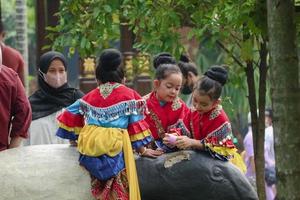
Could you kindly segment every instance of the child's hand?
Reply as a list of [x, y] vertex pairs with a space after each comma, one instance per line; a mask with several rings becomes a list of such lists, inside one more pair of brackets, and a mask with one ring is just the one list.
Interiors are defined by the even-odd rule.
[[192, 147], [193, 145], [194, 140], [186, 136], [178, 136], [176, 142], [176, 146], [180, 149], [187, 149]]
[[77, 144], [77, 141], [73, 140], [69, 140], [71, 146], [75, 146], [76, 148]]
[[174, 134], [170, 134], [166, 133], [164, 138], [163, 139], [163, 143], [169, 147], [172, 148], [174, 148], [176, 143], [177, 136]]
[[145, 149], [145, 150], [143, 153], [139, 154], [144, 157], [156, 158], [164, 153], [165, 152], [158, 150], [147, 149], [149, 148]]

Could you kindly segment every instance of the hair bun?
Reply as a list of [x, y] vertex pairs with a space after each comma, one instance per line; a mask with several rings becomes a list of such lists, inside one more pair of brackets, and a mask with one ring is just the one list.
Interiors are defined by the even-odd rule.
[[189, 57], [186, 55], [182, 54], [180, 57], [179, 61], [187, 63], [191, 62], [190, 61]]
[[210, 78], [220, 83], [222, 86], [225, 85], [226, 81], [227, 81], [228, 75], [227, 71], [224, 67], [218, 66], [213, 66], [211, 67], [203, 74]]
[[267, 116], [271, 118], [272, 120], [273, 116], [273, 112], [271, 108], [266, 108], [265, 111], [265, 116]]
[[153, 62], [153, 66], [156, 70], [157, 69], [159, 65], [164, 64], [176, 64], [176, 60], [175, 59], [170, 53], [166, 52], [161, 52], [163, 53], [160, 53], [155, 56], [154, 57]]
[[120, 65], [121, 65], [122, 61], [122, 55], [120, 51], [116, 49], [107, 49], [103, 50], [100, 56], [99, 60], [99, 64], [101, 67], [102, 68], [107, 71], [113, 71], [117, 70]]

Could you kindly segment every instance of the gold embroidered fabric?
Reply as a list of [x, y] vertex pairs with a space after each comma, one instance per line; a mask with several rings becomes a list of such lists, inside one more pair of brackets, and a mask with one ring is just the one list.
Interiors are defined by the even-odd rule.
[[175, 111], [181, 108], [182, 105], [179, 98], [177, 97], [173, 102], [171, 106], [173, 111]]
[[149, 113], [151, 118], [154, 122], [157, 129], [157, 133], [160, 138], [162, 138], [162, 137], [165, 132], [164, 128], [163, 127], [161, 122], [156, 114], [151, 110], [149, 110]]
[[100, 93], [105, 100], [112, 92], [113, 90], [114, 89], [120, 86], [122, 84], [118, 83], [112, 83], [106, 82], [108, 83], [102, 84], [99, 86]]
[[212, 120], [219, 116], [221, 112], [222, 108], [221, 104], [220, 106], [219, 104], [211, 113], [209, 117], [209, 120]]

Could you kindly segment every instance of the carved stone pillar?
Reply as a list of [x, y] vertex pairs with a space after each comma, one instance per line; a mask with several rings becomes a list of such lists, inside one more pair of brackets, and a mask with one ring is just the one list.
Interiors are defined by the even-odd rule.
[[149, 54], [139, 52], [136, 56], [136, 61], [137, 65], [136, 70], [136, 75], [133, 80], [133, 88], [141, 94], [142, 96], [147, 94], [151, 92], [152, 88], [152, 80], [150, 76], [150, 58]]
[[123, 52], [124, 59], [124, 63], [123, 64], [125, 73], [126, 81], [126, 85], [129, 87], [133, 88], [133, 83], [132, 81], [134, 77], [134, 68], [133, 61], [134, 53], [132, 52]]
[[131, 30], [130, 30], [128, 25], [124, 19], [120, 26], [121, 38], [120, 44], [122, 53], [123, 53], [124, 57], [124, 69], [126, 73], [126, 85], [134, 89], [139, 93], [142, 95], [148, 94], [151, 91], [152, 87], [152, 81], [149, 74], [149, 63], [150, 65], [149, 55], [140, 53], [136, 53], [134, 49], [133, 48], [134, 39], [134, 35]]
[[79, 84], [80, 90], [81, 90], [85, 93], [87, 93], [93, 89], [97, 87], [97, 83], [95, 77], [95, 69], [96, 65], [95, 62], [95, 58], [91, 57], [86, 58], [82, 59], [81, 64], [81, 73], [79, 80]]

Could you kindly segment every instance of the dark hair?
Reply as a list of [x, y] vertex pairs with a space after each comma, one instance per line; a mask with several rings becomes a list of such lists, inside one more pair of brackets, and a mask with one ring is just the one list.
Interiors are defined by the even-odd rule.
[[178, 65], [184, 77], [186, 78], [188, 77], [188, 73], [191, 72], [195, 75], [197, 76], [198, 74], [197, 68], [195, 64], [189, 61], [191, 60], [186, 56], [185, 55], [181, 55], [179, 60]]
[[123, 63], [123, 57], [120, 51], [116, 49], [106, 49], [102, 51], [98, 60], [98, 64], [95, 71], [96, 77], [101, 83], [112, 82], [116, 82], [121, 83], [124, 77], [124, 73], [122, 65]]
[[266, 108], [265, 111], [265, 116], [270, 117], [272, 120], [273, 118], [273, 112], [271, 108]]
[[156, 70], [155, 77], [155, 79], [160, 80], [162, 80], [166, 78], [171, 74], [175, 73], [178, 74], [182, 74], [180, 69], [179, 68], [176, 64], [161, 64], [161, 66], [160, 64]]
[[200, 94], [207, 95], [213, 100], [217, 100], [221, 95], [222, 90], [222, 86], [226, 83], [228, 77], [226, 69], [220, 66], [211, 66], [213, 67], [209, 68], [199, 80], [196, 84], [195, 90], [197, 90]]
[[159, 66], [159, 65], [164, 64], [176, 64], [176, 60], [175, 59], [170, 53], [166, 52], [161, 52], [163, 53], [160, 53], [154, 56], [153, 62], [153, 66], [156, 70]]
[[187, 63], [191, 61], [189, 60], [191, 60], [189, 56], [185, 54], [181, 54], [179, 60], [180, 61]]

